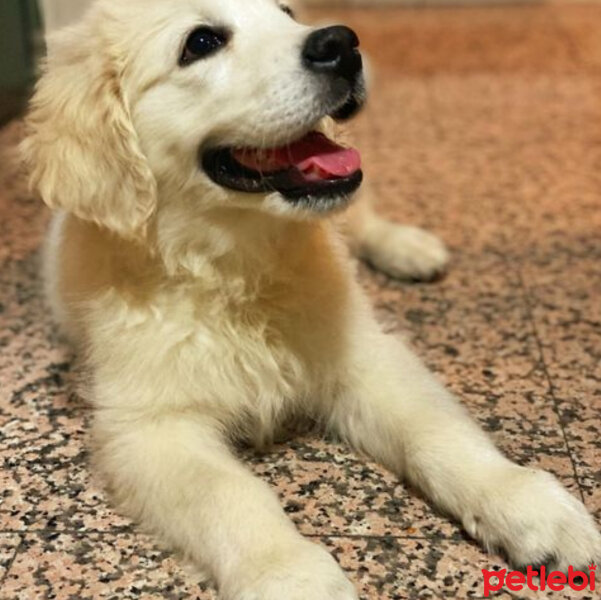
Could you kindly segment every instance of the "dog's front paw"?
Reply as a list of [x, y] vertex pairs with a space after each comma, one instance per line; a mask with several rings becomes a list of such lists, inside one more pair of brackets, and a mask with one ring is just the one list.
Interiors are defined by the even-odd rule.
[[356, 591], [332, 556], [322, 548], [309, 542], [302, 542], [282, 552], [274, 552], [257, 559], [248, 572], [237, 573], [235, 586], [230, 590], [222, 590], [227, 600], [306, 600], [310, 599], [329, 600], [359, 600]]
[[376, 268], [395, 278], [425, 281], [433, 279], [445, 271], [450, 257], [447, 249], [440, 239], [424, 230], [416, 227], [398, 225], [380, 220], [377, 227], [363, 244], [361, 250], [363, 257]]
[[488, 491], [478, 514], [465, 518], [464, 524], [469, 533], [481, 541], [490, 549], [500, 549], [504, 551], [512, 564], [520, 567], [545, 564], [561, 571], [567, 571], [568, 567], [581, 568], [601, 560], [601, 536], [592, 517], [581, 502], [575, 498], [550, 474], [542, 471], [512, 466], [494, 485], [494, 489]]

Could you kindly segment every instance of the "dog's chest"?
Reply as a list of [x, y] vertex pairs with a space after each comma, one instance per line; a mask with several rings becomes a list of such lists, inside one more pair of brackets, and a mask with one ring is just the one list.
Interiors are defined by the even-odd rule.
[[167, 309], [169, 304], [177, 304], [171, 299], [157, 312], [166, 317], [161, 320], [162, 339], [174, 348], [168, 354], [174, 362], [171, 366], [178, 374], [178, 385], [186, 385], [186, 395], [220, 418], [238, 418], [242, 415], [265, 424], [279, 419], [286, 410], [294, 408], [295, 403], [320, 395], [335, 376], [336, 364], [343, 352], [341, 348], [344, 329], [334, 298], [323, 296], [323, 290], [312, 288], [301, 291], [301, 287], [279, 286], [249, 299], [235, 302], [218, 296], [208, 300], [205, 294], [187, 294], [184, 303], [180, 297], [177, 311]]
[[271, 299], [260, 299], [255, 302], [240, 306], [230, 306], [207, 314], [196, 323], [194, 344], [203, 360], [198, 364], [205, 377], [210, 376], [228, 379], [219, 381], [220, 389], [229, 382], [256, 396], [296, 397], [310, 393], [319, 382], [325, 362], [332, 362], [336, 353], [334, 343], [339, 336], [334, 317], [324, 320], [324, 315], [307, 301], [286, 303], [280, 303]]

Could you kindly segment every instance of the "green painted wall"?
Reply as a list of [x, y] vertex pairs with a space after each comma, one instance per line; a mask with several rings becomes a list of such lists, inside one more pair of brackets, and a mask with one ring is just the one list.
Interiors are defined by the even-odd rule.
[[34, 79], [35, 68], [34, 43], [36, 33], [39, 29], [39, 14], [35, 0], [0, 0], [0, 122], [20, 109]]

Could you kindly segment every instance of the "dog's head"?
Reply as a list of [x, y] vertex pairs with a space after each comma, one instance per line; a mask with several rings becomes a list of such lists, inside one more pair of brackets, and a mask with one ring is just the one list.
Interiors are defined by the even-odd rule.
[[141, 236], [153, 216], [178, 203], [186, 203], [188, 212], [234, 207], [247, 208], [296, 217], [327, 212], [341, 206], [362, 181], [358, 152], [335, 144], [323, 132], [323, 118], [347, 119], [354, 114], [365, 100], [362, 66], [356, 34], [346, 27], [309, 28], [297, 22], [288, 6], [275, 0], [99, 0], [81, 23], [50, 40], [47, 66], [36, 91], [28, 121], [29, 136], [24, 145], [34, 183], [49, 206], [63, 208], [127, 237]]

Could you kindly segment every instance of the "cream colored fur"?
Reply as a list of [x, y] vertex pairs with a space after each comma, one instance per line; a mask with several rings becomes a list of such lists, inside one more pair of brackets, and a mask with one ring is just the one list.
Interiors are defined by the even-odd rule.
[[[234, 456], [229, 443], [241, 436], [263, 447], [286, 421], [306, 415], [415, 485], [487, 547], [503, 549], [515, 563], [532, 564], [553, 556], [559, 567], [580, 566], [601, 556], [601, 539], [589, 513], [549, 474], [517, 466], [506, 459], [405, 345], [382, 333], [354, 276], [345, 245], [328, 216], [292, 208], [276, 194], [249, 198], [217, 187], [198, 169], [198, 148], [208, 141], [276, 145], [299, 135], [320, 121], [318, 90], [299, 67], [298, 50], [309, 29], [291, 20], [270, 0], [100, 0], [82, 23], [52, 40], [48, 64], [33, 101], [24, 148], [34, 184], [47, 204], [57, 210], [45, 254], [48, 293], [58, 319], [81, 351], [91, 375], [96, 460], [119, 507], [210, 574], [225, 600], [351, 600], [358, 596], [338, 566], [324, 549], [303, 539], [290, 523], [268, 486], [252, 476]], [[364, 204], [349, 225], [357, 249], [376, 265], [397, 275], [429, 277], [444, 266], [446, 249], [428, 233], [389, 225]], [[223, 23], [233, 29], [234, 43], [220, 54], [182, 71], [176, 64], [183, 35], [200, 21]]]

